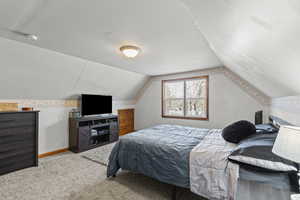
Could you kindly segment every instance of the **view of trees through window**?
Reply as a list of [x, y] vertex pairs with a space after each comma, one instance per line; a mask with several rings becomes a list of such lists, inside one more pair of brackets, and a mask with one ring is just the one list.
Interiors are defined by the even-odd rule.
[[207, 108], [208, 104], [207, 100], [208, 82], [208, 77], [207, 76], [203, 77], [191, 78], [176, 80], [169, 80], [163, 81], [163, 117], [179, 117], [196, 118], [200, 118], [205, 119], [208, 117]]

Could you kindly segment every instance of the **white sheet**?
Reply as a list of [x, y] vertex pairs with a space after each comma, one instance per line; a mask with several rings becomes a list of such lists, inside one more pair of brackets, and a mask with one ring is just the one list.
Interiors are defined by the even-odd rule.
[[212, 129], [206, 137], [195, 147], [193, 149], [190, 154], [190, 185], [191, 191], [199, 195], [207, 198], [211, 200], [234, 200], [236, 196], [237, 192], [237, 187], [239, 171], [239, 165], [229, 162], [227, 158], [232, 150], [237, 146], [231, 143], [226, 142], [222, 137], [220, 129]]

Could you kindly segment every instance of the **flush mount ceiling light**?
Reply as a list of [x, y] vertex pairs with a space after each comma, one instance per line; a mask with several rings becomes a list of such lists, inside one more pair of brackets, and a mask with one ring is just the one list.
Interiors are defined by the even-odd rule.
[[141, 49], [135, 46], [128, 45], [120, 47], [120, 50], [124, 55], [125, 56], [129, 58], [133, 58], [137, 56], [139, 54], [140, 50]]

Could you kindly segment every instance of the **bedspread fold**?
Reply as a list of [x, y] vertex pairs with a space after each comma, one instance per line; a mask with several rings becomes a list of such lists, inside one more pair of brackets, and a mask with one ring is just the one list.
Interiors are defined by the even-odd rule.
[[228, 156], [231, 152], [236, 146], [235, 144], [229, 143], [222, 138], [220, 129], [213, 129], [209, 131], [209, 132], [198, 145], [193, 148], [190, 154], [190, 185], [191, 191], [199, 195], [207, 198], [213, 200], [234, 200], [236, 196], [239, 174], [239, 166], [235, 164], [228, 161]]

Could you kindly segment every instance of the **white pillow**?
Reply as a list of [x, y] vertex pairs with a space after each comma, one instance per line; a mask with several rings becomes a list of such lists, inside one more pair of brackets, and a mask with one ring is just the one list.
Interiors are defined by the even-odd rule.
[[236, 156], [229, 156], [229, 159], [232, 160], [236, 161], [240, 163], [243, 163], [259, 167], [276, 171], [281, 171], [285, 172], [290, 171], [298, 171], [296, 170], [298, 169], [293, 166], [289, 165], [279, 162], [275, 162], [267, 160], [260, 159], [246, 156], [238, 155], [234, 155]]

